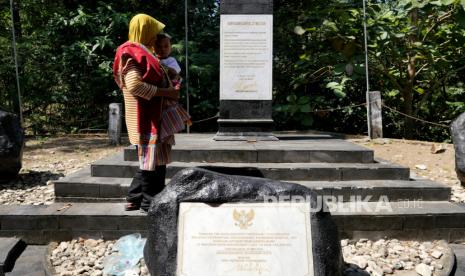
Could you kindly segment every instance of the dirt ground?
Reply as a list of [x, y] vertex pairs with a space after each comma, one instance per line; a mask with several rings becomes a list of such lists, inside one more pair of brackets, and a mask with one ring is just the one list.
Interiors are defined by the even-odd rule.
[[0, 183], [0, 204], [9, 205], [17, 204], [30, 205], [41, 205], [54, 203], [54, 190], [51, 181], [76, 171], [99, 159], [116, 152], [122, 150], [123, 146], [109, 146], [107, 137], [103, 135], [93, 135], [91, 136], [69, 136], [52, 138], [36, 139], [28, 139], [24, 150], [23, 159], [23, 166], [18, 178], [7, 183]]
[[[348, 140], [361, 145], [373, 149], [375, 153], [375, 157], [380, 158], [406, 166], [410, 167], [415, 174], [448, 184], [455, 184], [458, 180], [455, 171], [455, 152], [452, 144], [445, 144], [410, 140], [388, 139], [381, 139], [369, 141], [366, 139], [350, 139]], [[436, 148], [437, 153], [432, 152], [432, 147]]]
[[427, 178], [451, 186], [453, 190], [452, 201], [465, 202], [465, 189], [462, 188], [455, 172], [455, 153], [453, 144], [437, 143], [410, 140], [392, 139], [379, 139], [370, 141], [366, 139], [348, 139], [350, 141], [374, 150], [375, 154], [375, 158], [380, 158], [409, 167], [411, 170], [411, 176], [418, 176]]
[[110, 154], [123, 150], [124, 146], [113, 146], [109, 145], [107, 136], [103, 135], [92, 135], [90, 136], [70, 136], [42, 139], [30, 139], [27, 141], [23, 157], [23, 168], [22, 173], [26, 173], [29, 171], [48, 171], [59, 174], [68, 174], [78, 170], [87, 165]]
[[[43, 139], [27, 139], [23, 160], [23, 168], [18, 179], [9, 183], [0, 184], [0, 204], [47, 204], [53, 202], [53, 188], [50, 181], [78, 170], [99, 159], [123, 149], [127, 142], [122, 146], [109, 146], [106, 135], [91, 135], [89, 136], [67, 136]], [[375, 157], [385, 159], [411, 168], [412, 175], [422, 176], [448, 185], [453, 188], [452, 201], [465, 202], [465, 191], [460, 185], [455, 173], [454, 154], [453, 144], [442, 144], [418, 141], [391, 139], [381, 139], [370, 141], [365, 138], [348, 139], [349, 141], [375, 150]], [[434, 147], [437, 153], [431, 152]]]

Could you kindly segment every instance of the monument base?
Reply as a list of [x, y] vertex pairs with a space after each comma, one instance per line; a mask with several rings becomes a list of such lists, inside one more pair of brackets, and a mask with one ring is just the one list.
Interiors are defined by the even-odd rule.
[[272, 119], [218, 119], [219, 129], [218, 133], [214, 136], [213, 140], [218, 141], [278, 141], [279, 139], [272, 133], [273, 121]]
[[225, 133], [219, 132], [214, 136], [213, 140], [218, 141], [278, 141], [279, 139], [274, 135], [270, 132], [243, 132], [235, 133], [227, 132]]

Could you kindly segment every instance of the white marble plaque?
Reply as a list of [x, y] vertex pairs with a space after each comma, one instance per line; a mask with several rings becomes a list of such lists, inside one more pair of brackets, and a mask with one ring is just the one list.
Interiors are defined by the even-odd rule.
[[272, 100], [272, 62], [273, 54], [272, 50], [273, 40], [273, 15], [221, 15], [220, 71], [220, 100]]
[[308, 203], [269, 203], [225, 204], [215, 207], [202, 203], [181, 203], [178, 221], [178, 243], [177, 276], [282, 276], [286, 275], [299, 276], [314, 276], [310, 216], [310, 207]]

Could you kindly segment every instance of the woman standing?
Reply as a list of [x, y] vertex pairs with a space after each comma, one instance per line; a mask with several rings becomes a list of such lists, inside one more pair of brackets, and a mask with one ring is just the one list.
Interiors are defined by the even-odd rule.
[[140, 209], [147, 211], [153, 197], [163, 189], [165, 184], [166, 164], [171, 163], [171, 148], [174, 143], [174, 135], [170, 136], [161, 141], [157, 138], [160, 131], [160, 122], [164, 97], [177, 101], [179, 97], [179, 90], [172, 87], [166, 74], [162, 68], [159, 61], [153, 54], [157, 36], [166, 26], [152, 17], [145, 14], [138, 14], [131, 19], [129, 26], [129, 41], [118, 47], [113, 65], [114, 79], [123, 92], [124, 96], [126, 122], [130, 143], [136, 145], [140, 166], [129, 188], [125, 210], [132, 210]]

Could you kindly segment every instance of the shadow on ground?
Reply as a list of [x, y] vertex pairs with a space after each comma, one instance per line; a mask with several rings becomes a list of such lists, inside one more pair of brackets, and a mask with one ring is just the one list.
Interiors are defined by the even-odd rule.
[[16, 190], [21, 189], [30, 188], [38, 186], [42, 186], [47, 185], [47, 182], [51, 180], [56, 180], [65, 175], [62, 173], [54, 173], [50, 171], [26, 171], [28, 172], [21, 173], [14, 179], [6, 181], [0, 181], [0, 191], [6, 189]]

